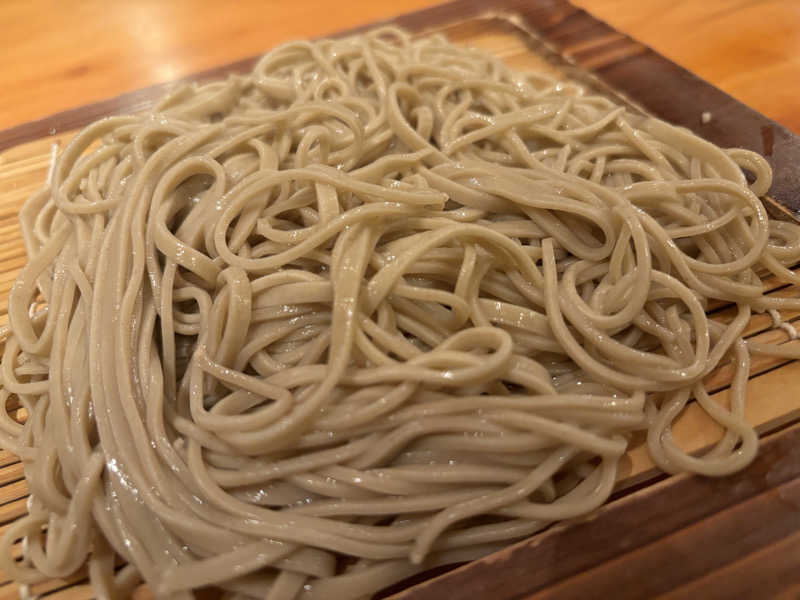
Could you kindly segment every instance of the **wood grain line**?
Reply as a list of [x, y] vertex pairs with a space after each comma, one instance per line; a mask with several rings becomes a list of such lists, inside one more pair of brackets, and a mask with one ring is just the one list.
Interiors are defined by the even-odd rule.
[[[26, 481], [23, 479], [4, 485], [0, 490], [1, 495], [0, 502], [4, 508], [5, 505], [26, 497], [29, 492], [28, 486]], [[0, 516], [0, 522], [2, 522], [2, 516]]]
[[800, 554], [800, 532], [795, 531], [792, 535], [739, 559], [659, 596], [658, 600], [728, 600], [732, 598], [770, 598], [776, 600], [797, 600], [800, 596], [800, 571], [797, 567], [797, 558]]
[[3, 467], [19, 462], [19, 458], [14, 454], [8, 450], [0, 449], [0, 467]]
[[[673, 477], [612, 502], [585, 518], [558, 525], [533, 538], [392, 596], [392, 600], [438, 600], [443, 597], [453, 600], [473, 600], [480, 597], [501, 600], [528, 598], [539, 592], [547, 598], [546, 590], [605, 562], [653, 543], [735, 505], [749, 500], [800, 477], [800, 425], [766, 439], [759, 455], [747, 469], [726, 479], [710, 478], [682, 475]], [[637, 571], [639, 576], [656, 577], [656, 571]], [[605, 597], [584, 590], [577, 597]], [[502, 572], [502, 577], [491, 577], [486, 574]], [[621, 590], [617, 589], [609, 597], [617, 597]]]
[[5, 524], [18, 518], [27, 513], [27, 508], [26, 506], [27, 498], [22, 498], [6, 503], [0, 503], [0, 523]]
[[4, 486], [10, 483], [23, 479], [24, 475], [23, 465], [20, 461], [19, 462], [0, 468], [0, 486]]
[[[793, 533], [800, 533], [800, 477], [712, 514], [707, 517], [633, 550], [616, 556], [612, 559], [527, 597], [531, 600], [559, 600], [586, 596], [613, 598], [617, 600], [633, 600], [665, 593], [710, 571], [718, 569], [763, 548], [779, 542]], [[695, 552], [702, 545], [713, 548], [715, 552]], [[642, 578], [640, 573], [649, 573], [650, 577]]]

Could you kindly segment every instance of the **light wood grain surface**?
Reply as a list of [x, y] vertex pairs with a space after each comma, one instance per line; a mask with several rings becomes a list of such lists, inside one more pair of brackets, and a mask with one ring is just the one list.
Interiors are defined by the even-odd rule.
[[[348, 0], [332, 3], [321, 0], [245, 0], [229, 3], [202, 0], [78, 1], [34, 0], [0, 1], [0, 51], [5, 59], [0, 62], [0, 129], [156, 83], [168, 81], [261, 52], [292, 38], [319, 36], [438, 3], [434, 0]], [[573, 0], [578, 5], [648, 45], [794, 131], [800, 132], [800, 4], [795, 0]]]
[[649, 46], [767, 116], [800, 133], [800, 3], [796, 0], [571, 0], [597, 17]]

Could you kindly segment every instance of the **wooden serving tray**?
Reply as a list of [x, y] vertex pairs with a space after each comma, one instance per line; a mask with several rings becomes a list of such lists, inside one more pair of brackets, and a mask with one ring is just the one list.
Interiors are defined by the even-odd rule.
[[[405, 600], [429, 598], [553, 598], [600, 597], [629, 598], [663, 596], [679, 598], [800, 596], [800, 425], [800, 362], [754, 356], [748, 392], [747, 417], [766, 438], [757, 461], [742, 473], [722, 479], [679, 476], [667, 478], [654, 467], [644, 446], [634, 447], [624, 459], [614, 500], [585, 519], [563, 523], [489, 557], [420, 583], [411, 581], [385, 592]], [[460, 0], [400, 17], [393, 21], [415, 32], [445, 32], [453, 42], [487, 49], [517, 69], [539, 69], [579, 81], [632, 107], [689, 128], [717, 145], [745, 147], [765, 155], [775, 171], [773, 208], [789, 218], [800, 215], [800, 138], [649, 49], [562, 0], [541, 0], [537, 2]], [[43, 185], [55, 148], [62, 147], [79, 128], [103, 116], [144, 110], [171, 86], [159, 85], [0, 132], [0, 325], [7, 323], [7, 295], [26, 258], [16, 216], [25, 199]], [[0, 450], [0, 532], [25, 511], [27, 490], [21, 462], [10, 453]], [[673, 429], [676, 441], [683, 447], [697, 452], [718, 440], [722, 431], [691, 404]], [[60, 600], [93, 598], [84, 572], [65, 580], [55, 580], [32, 586], [31, 594]], [[757, 314], [750, 323], [747, 335], [760, 341], [795, 344], [783, 330], [773, 330], [770, 316]], [[724, 365], [708, 377], [707, 385], [718, 401], [725, 402], [732, 372]], [[201, 73], [190, 79], [204, 81], [251, 69], [256, 57]], [[0, 572], [0, 600], [19, 598], [19, 588]], [[799, 297], [800, 289], [769, 281], [770, 295]], [[728, 307], [718, 306], [713, 317], [724, 320], [732, 313]], [[800, 312], [784, 311], [784, 320], [800, 322]], [[150, 598], [149, 592], [141, 587], [136, 598]], [[705, 124], [701, 116], [705, 111], [713, 117]]]

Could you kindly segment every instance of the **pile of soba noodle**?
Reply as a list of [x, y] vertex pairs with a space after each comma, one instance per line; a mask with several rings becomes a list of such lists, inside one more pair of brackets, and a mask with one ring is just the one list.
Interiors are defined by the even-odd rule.
[[[480, 557], [559, 520], [589, 512], [609, 498], [620, 460], [634, 436], [645, 437], [654, 461], [665, 470], [722, 475], [741, 469], [755, 456], [758, 438], [743, 417], [750, 353], [788, 351], [742, 341], [751, 312], [797, 306], [797, 301], [764, 297], [759, 273], [798, 282], [786, 266], [800, 259], [800, 227], [769, 219], [759, 199], [771, 184], [765, 160], [745, 150], [721, 150], [686, 131], [631, 112], [572, 83], [512, 71], [490, 55], [450, 45], [442, 36], [415, 40], [400, 30], [382, 29], [360, 37], [283, 45], [261, 59], [251, 74], [208, 85], [179, 87], [145, 114], [104, 119], [86, 128], [60, 154], [48, 186], [29, 200], [20, 215], [29, 261], [9, 299], [10, 328], [3, 331], [1, 445], [22, 457], [31, 494], [29, 513], [4, 533], [0, 569], [21, 583], [66, 576], [85, 566], [99, 598], [125, 598], [144, 580], [159, 598], [191, 598], [193, 589], [213, 585], [229, 598], [361, 598], [426, 568]], [[688, 402], [695, 402], [726, 431], [721, 441], [702, 456], [687, 455], [672, 440], [671, 426]], [[718, 403], [704, 390], [703, 377], [724, 362], [735, 365], [729, 404]], [[707, 319], [708, 301], [734, 303], [738, 309], [725, 325]], [[18, 403], [28, 414], [23, 425], [10, 416]], [[11, 558], [20, 542], [25, 556]]]

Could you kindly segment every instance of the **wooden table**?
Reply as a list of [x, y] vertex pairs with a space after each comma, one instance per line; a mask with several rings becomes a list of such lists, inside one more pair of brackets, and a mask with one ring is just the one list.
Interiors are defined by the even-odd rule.
[[[732, 478], [713, 480], [681, 476], [665, 480], [612, 502], [585, 521], [554, 527], [534, 542], [524, 542], [452, 574], [446, 582], [434, 581], [400, 594], [409, 599], [508, 597], [638, 597], [662, 595], [669, 598], [800, 597], [800, 424], [766, 439], [755, 465]], [[246, 0], [230, 5], [191, 0], [119, 2], [88, 0], [71, 3], [40, 0], [16, 1], [0, 2], [0, 50], [6, 60], [0, 62], [0, 130], [151, 85], [173, 80], [259, 53], [289, 39], [316, 37], [437, 4], [436, 0], [358, 0], [332, 8], [320, 0], [267, 1]], [[800, 128], [800, 3], [796, 0], [739, 1], [727, 0], [570, 0], [797, 133]], [[13, 518], [10, 510], [23, 510], [25, 489], [20, 465], [0, 450], [0, 477], [16, 501], [0, 506], [0, 523]], [[782, 377], [762, 378], [761, 396], [775, 402], [792, 403], [800, 366], [798, 362]], [[91, 597], [89, 587], [77, 579], [52, 584], [53, 598], [78, 600]], [[23, 253], [0, 254], [10, 275], [24, 263]], [[0, 237], [10, 235], [15, 213], [0, 214]], [[0, 585], [0, 600], [13, 597], [17, 589], [7, 583]], [[502, 563], [503, 577], [489, 576]], [[29, 177], [41, 179], [42, 173], [30, 171]], [[37, 169], [47, 166], [38, 156]]]
[[[116, 2], [93, 0], [56, 2], [52, 0], [0, 2], [0, 48], [1, 130], [60, 111], [161, 82], [169, 81], [261, 52], [280, 42], [295, 38], [319, 36], [435, 4], [439, 0], [348, 0], [331, 5], [323, 0], [243, 0], [232, 3], [191, 0]], [[629, 34], [794, 131], [800, 133], [800, 2], [793, 0], [573, 0], [577, 4], [622, 31]]]

